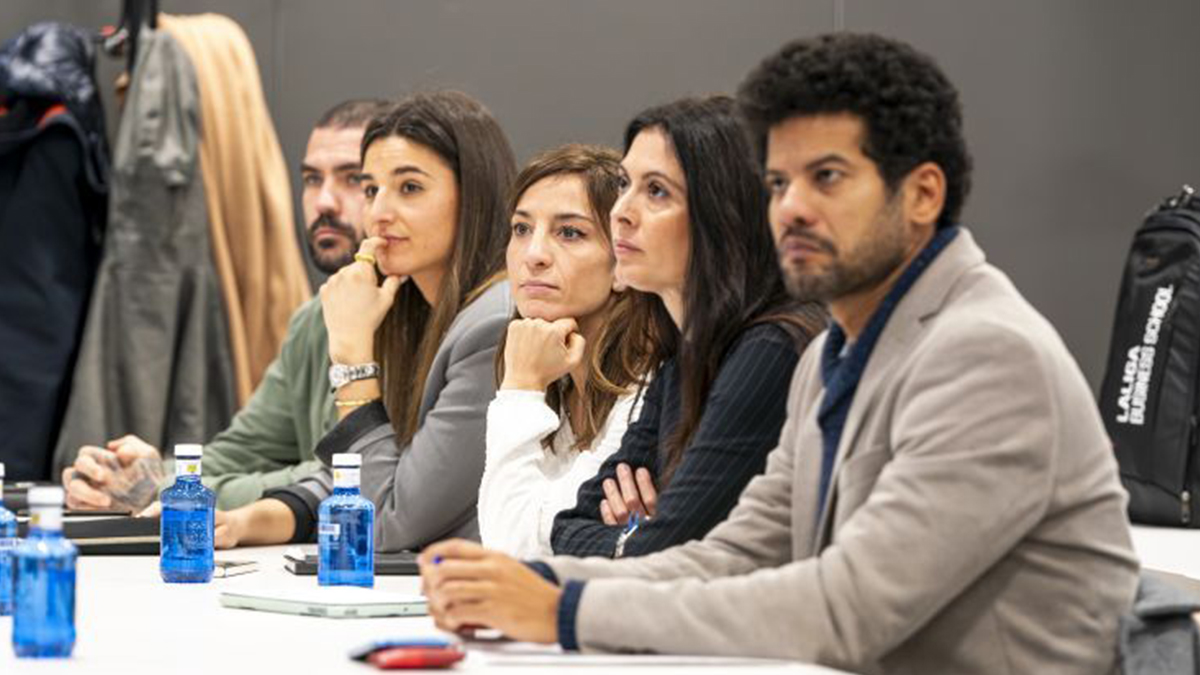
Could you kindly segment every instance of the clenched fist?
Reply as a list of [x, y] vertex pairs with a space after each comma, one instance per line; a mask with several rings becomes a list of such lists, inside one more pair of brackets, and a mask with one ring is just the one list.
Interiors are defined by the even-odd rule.
[[107, 442], [106, 447], [88, 446], [81, 448], [74, 464], [63, 471], [62, 482], [66, 488], [66, 507], [77, 510], [107, 510], [137, 512], [147, 507], [156, 497], [158, 488], [166, 476], [159, 450], [133, 434]]
[[582, 364], [585, 354], [586, 342], [573, 319], [565, 318], [550, 322], [540, 319], [516, 319], [509, 324], [504, 355], [505, 371], [501, 389], [517, 389], [543, 391], [550, 385]]

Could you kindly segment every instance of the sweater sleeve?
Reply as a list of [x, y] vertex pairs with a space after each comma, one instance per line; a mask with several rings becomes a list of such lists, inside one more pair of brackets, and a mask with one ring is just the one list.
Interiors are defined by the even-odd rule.
[[595, 474], [602, 461], [617, 450], [628, 424], [633, 401], [633, 395], [621, 397], [613, 407], [599, 437], [593, 447], [584, 451], [560, 450], [571, 454], [566, 470], [549, 476], [545, 464], [550, 457], [540, 441], [560, 427], [559, 417], [546, 405], [542, 392], [522, 391], [500, 391], [489, 407], [487, 464], [479, 496], [480, 533], [484, 545], [520, 558], [548, 555], [550, 551], [550, 533], [558, 511], [574, 506], [579, 485]]
[[[308, 476], [320, 468], [320, 464], [313, 460], [302, 462], [297, 424], [308, 424], [308, 420], [296, 420], [298, 414], [308, 415], [308, 410], [295, 410], [292, 401], [304, 383], [296, 381], [300, 363], [314, 360], [310, 350], [326, 348], [324, 340], [314, 340], [311, 331], [323, 329], [318, 312], [319, 300], [310, 300], [294, 314], [279, 355], [270, 365], [248, 403], [234, 418], [230, 426], [215, 436], [204, 449], [204, 483], [216, 492], [218, 509], [231, 509], [254, 501], [267, 490], [291, 484]], [[318, 391], [311, 394], [328, 400], [328, 391]], [[325, 354], [318, 354], [316, 358], [323, 359]]]
[[482, 544], [517, 557], [532, 557], [538, 555], [539, 512], [550, 482], [541, 464], [546, 452], [541, 443], [542, 439], [556, 432], [560, 423], [559, 417], [546, 405], [542, 391], [499, 391], [488, 408], [486, 465], [480, 489], [478, 507]]
[[[669, 483], [660, 491], [656, 515], [642, 523], [624, 545], [624, 556], [641, 556], [702, 537], [727, 517], [747, 483], [764, 470], [768, 453], [776, 446], [786, 415], [786, 403], [791, 377], [799, 356], [790, 337], [779, 327], [767, 324], [748, 329], [728, 353], [707, 396], [701, 418]], [[580, 505], [590, 507], [590, 512], [564, 512], [555, 525], [554, 554], [614, 556], [621, 527], [607, 526], [599, 519], [599, 501], [603, 498], [602, 481], [616, 476], [616, 465], [631, 458], [631, 467], [649, 466], [659, 481], [657, 451], [651, 464], [642, 449], [641, 457], [627, 455], [625, 445], [643, 440], [633, 433], [650, 412], [652, 400], [648, 397], [645, 410], [618, 452], [603, 465], [598, 475], [580, 489]]]

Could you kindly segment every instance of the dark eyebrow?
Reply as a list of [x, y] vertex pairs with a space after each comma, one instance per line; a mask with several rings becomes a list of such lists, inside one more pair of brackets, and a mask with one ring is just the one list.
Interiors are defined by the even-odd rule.
[[[333, 167], [332, 173], [340, 173], [348, 171], [357, 172], [360, 168], [360, 164], [356, 162], [346, 162]], [[303, 173], [323, 173], [322, 169], [306, 164], [308, 163], [301, 163], [300, 170]]]
[[574, 212], [563, 212], [555, 215], [553, 219], [556, 221], [563, 221], [582, 220], [590, 223], [593, 221], [592, 217]]
[[[401, 176], [407, 173], [415, 173], [431, 177], [427, 172], [413, 165], [402, 165], [394, 169], [389, 173], [393, 176]], [[365, 172], [360, 172], [357, 177], [363, 181], [375, 181], [373, 175]]]
[[829, 153], [805, 164], [805, 170], [810, 171], [822, 165], [829, 163], [835, 163], [850, 166], [849, 160], [837, 153]]
[[[553, 220], [558, 221], [582, 220], [593, 224], [593, 218], [576, 212], [564, 212], [553, 215]], [[525, 218], [532, 218], [531, 214], [521, 209], [515, 209], [513, 215]]]
[[411, 165], [402, 165], [392, 170], [391, 175], [398, 176], [408, 173], [417, 173], [425, 176], [430, 177], [428, 173], [418, 167]]
[[645, 174], [643, 178], [652, 178], [656, 177], [673, 187], [681, 192], [686, 192], [682, 185], [681, 185], [663, 173], [658, 171], [650, 171]]

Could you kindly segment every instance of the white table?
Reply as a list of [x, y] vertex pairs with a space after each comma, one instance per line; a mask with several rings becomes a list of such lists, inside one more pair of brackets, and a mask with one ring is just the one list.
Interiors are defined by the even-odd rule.
[[[360, 673], [384, 672], [350, 660], [346, 653], [357, 645], [380, 637], [409, 637], [439, 634], [428, 617], [369, 619], [330, 619], [221, 608], [217, 597], [223, 589], [315, 587], [316, 577], [296, 577], [283, 570], [282, 547], [261, 547], [218, 553], [218, 559], [252, 559], [260, 562], [259, 572], [201, 585], [167, 585], [159, 579], [157, 557], [80, 557], [77, 578], [77, 644], [71, 660], [16, 660], [11, 649], [11, 617], [0, 617], [0, 673], [7, 675], [30, 673], [103, 673], [107, 675], [164, 675], [176, 673], [203, 673], [207, 675], [263, 674]], [[543, 648], [509, 643], [506, 655], [489, 654], [497, 645], [469, 644], [470, 656], [454, 670], [545, 673], [578, 672], [588, 658], [567, 666]], [[812, 675], [836, 673], [828, 669], [781, 662], [728, 661], [703, 665], [669, 657], [654, 657], [658, 663], [621, 664], [620, 673], [736, 673]], [[377, 589], [417, 594], [417, 578], [385, 576], [376, 578]], [[522, 650], [549, 662], [536, 666], [514, 661]], [[607, 667], [586, 669], [591, 673], [610, 673], [618, 664], [608, 662]]]
[[[217, 596], [224, 589], [309, 587], [316, 584], [315, 577], [295, 577], [282, 569], [282, 547], [259, 547], [218, 553], [218, 558], [257, 560], [261, 571], [204, 585], [165, 585], [159, 578], [156, 557], [80, 557], [77, 585], [77, 644], [72, 660], [33, 661], [16, 659], [11, 652], [11, 618], [0, 619], [0, 673], [124, 673], [129, 675], [179, 673], [230, 675], [245, 673], [367, 673], [382, 672], [347, 659], [347, 650], [377, 637], [439, 635], [429, 618], [325, 619], [221, 608]], [[1200, 579], [1200, 530], [1134, 526], [1133, 542], [1144, 567]], [[817, 667], [783, 663], [718, 662], [701, 665], [663, 656], [657, 665], [631, 664], [620, 666], [621, 673], [737, 673], [815, 675], [837, 672]], [[515, 660], [525, 645], [505, 645], [510, 653], [501, 658], [487, 653], [496, 646], [471, 644], [469, 657], [455, 669], [459, 671], [491, 670], [512, 673], [533, 672], [546, 675], [580, 670], [560, 661], [534, 667]], [[418, 580], [413, 577], [377, 577], [377, 589], [406, 593], [418, 593]], [[544, 648], [527, 647], [534, 658], [543, 658]], [[590, 668], [588, 672], [609, 672], [618, 665], [611, 662], [606, 669]]]
[[1132, 530], [1134, 547], [1144, 568], [1178, 574], [1200, 581], [1200, 529], [1167, 528], [1144, 526], [1134, 526]]

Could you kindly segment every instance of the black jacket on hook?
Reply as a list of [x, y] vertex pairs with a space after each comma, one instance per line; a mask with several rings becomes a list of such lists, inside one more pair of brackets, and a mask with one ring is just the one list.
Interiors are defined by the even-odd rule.
[[0, 461], [5, 463], [9, 480], [50, 479], [50, 459], [69, 394], [70, 380], [100, 254], [106, 218], [109, 164], [103, 114], [94, 78], [94, 48], [86, 31], [61, 24], [35, 24], [0, 47], [0, 433]]

